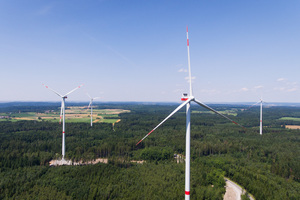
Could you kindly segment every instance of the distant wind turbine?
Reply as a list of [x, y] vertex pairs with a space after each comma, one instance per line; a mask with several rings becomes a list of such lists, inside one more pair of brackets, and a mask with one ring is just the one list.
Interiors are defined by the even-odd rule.
[[92, 122], [93, 118], [93, 110], [92, 103], [93, 105], [93, 100], [100, 98], [101, 97], [96, 97], [92, 98], [87, 92], [87, 96], [90, 98], [90, 102], [88, 108], [88, 109], [91, 108], [91, 128], [93, 124], [93, 120]]
[[62, 133], [62, 160], [64, 160], [65, 154], [65, 100], [67, 97], [67, 95], [71, 94], [73, 92], [83, 86], [84, 85], [81, 85], [72, 90], [64, 95], [62, 95], [54, 90], [43, 84], [47, 89], [49, 89], [60, 97], [62, 98], [61, 105], [60, 121], [61, 123], [61, 118], [63, 118]]
[[263, 116], [262, 111], [263, 113], [262, 106], [263, 108], [263, 103], [267, 103], [261, 99], [263, 98], [260, 98], [260, 101], [259, 101], [251, 106], [250, 108], [253, 107], [253, 106], [258, 104], [259, 102], [260, 104], [260, 135], [262, 135], [262, 120]]
[[191, 116], [190, 103], [192, 101], [209, 110], [223, 117], [240, 126], [244, 128], [244, 127], [232, 120], [226, 116], [218, 112], [201, 102], [195, 99], [195, 98], [192, 93], [192, 83], [191, 72], [190, 61], [189, 44], [188, 31], [188, 27], [187, 30], [187, 44], [188, 60], [189, 80], [189, 90], [190, 94], [183, 94], [182, 99], [180, 100], [185, 101], [179, 106], [168, 116], [152, 130], [143, 138], [135, 145], [139, 144], [146, 138], [155, 130], [173, 115], [179, 110], [186, 105], [186, 156], [185, 177], [185, 200], [189, 200], [190, 198], [190, 114]]

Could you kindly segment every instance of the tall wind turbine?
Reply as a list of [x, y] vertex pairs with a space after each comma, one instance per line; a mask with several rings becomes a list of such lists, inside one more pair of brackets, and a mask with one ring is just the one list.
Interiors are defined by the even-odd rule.
[[93, 100], [100, 98], [101, 97], [96, 97], [92, 98], [87, 92], [87, 96], [90, 98], [90, 102], [88, 108], [88, 110], [91, 106], [91, 128], [93, 124], [92, 122], [93, 118], [93, 116], [92, 118], [93, 114], [93, 110], [92, 103], [93, 105]]
[[156, 129], [161, 125], [179, 110], [186, 105], [186, 154], [185, 175], [185, 200], [189, 200], [190, 198], [190, 117], [191, 115], [190, 104], [192, 101], [209, 110], [223, 117], [240, 126], [244, 128], [244, 127], [232, 120], [226, 116], [216, 111], [203, 103], [199, 101], [193, 96], [192, 89], [191, 71], [190, 62], [189, 44], [188, 31], [188, 26], [187, 29], [187, 45], [188, 59], [189, 79], [189, 95], [184, 93], [181, 99], [183, 101], [185, 101], [180, 105], [160, 123], [143, 138], [135, 145], [137, 145], [143, 141], [146, 138]]
[[263, 102], [261, 98], [260, 100], [260, 135], [262, 135], [262, 106]]
[[262, 98], [259, 99], [261, 100], [251, 106], [250, 108], [259, 103], [260, 103], [260, 135], [262, 135], [262, 122], [263, 114], [262, 116], [263, 109], [262, 111], [263, 103], [264, 103], [266, 102], [262, 100]]
[[62, 133], [62, 160], [64, 160], [65, 154], [65, 100], [67, 97], [67, 95], [71, 94], [73, 92], [83, 86], [84, 85], [81, 85], [72, 90], [64, 95], [62, 95], [54, 90], [43, 84], [46, 88], [51, 90], [52, 91], [60, 97], [62, 98], [61, 105], [60, 121], [61, 123], [61, 118], [63, 118]]

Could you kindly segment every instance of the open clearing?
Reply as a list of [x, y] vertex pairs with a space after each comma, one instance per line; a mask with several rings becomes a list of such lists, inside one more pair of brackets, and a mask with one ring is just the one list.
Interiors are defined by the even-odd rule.
[[300, 126], [298, 125], [285, 125], [285, 128], [290, 129], [300, 129]]
[[89, 161], [87, 161], [85, 162], [81, 160], [77, 162], [74, 162], [70, 160], [52, 160], [49, 162], [49, 166], [53, 166], [70, 165], [87, 165], [92, 164], [103, 163], [107, 164], [108, 162], [108, 158], [97, 158], [97, 159]]
[[[279, 120], [291, 121], [300, 122], [300, 118], [294, 117], [281, 117]], [[300, 125], [285, 125], [285, 128], [288, 129], [300, 129]]]
[[[58, 122], [60, 118], [60, 110], [49, 110], [42, 113], [29, 112], [9, 113], [11, 114], [4, 113], [0, 113], [0, 121], [11, 121], [13, 122], [23, 120], [30, 120], [43, 121]], [[110, 123], [114, 124], [120, 121], [119, 114], [122, 113], [127, 113], [131, 110], [115, 109], [97, 109], [93, 108], [93, 123]], [[87, 107], [79, 107], [76, 106], [72, 107], [67, 107], [65, 111], [65, 116], [66, 122], [71, 123], [81, 122], [86, 123], [90, 123], [91, 119], [90, 115], [91, 113], [90, 109], [87, 109]]]

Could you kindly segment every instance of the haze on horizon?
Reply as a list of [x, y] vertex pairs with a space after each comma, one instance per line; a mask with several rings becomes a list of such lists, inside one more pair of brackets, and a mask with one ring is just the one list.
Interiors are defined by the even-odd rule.
[[84, 83], [84, 87], [71, 94], [67, 101], [89, 101], [86, 91], [93, 97], [100, 96], [99, 101], [179, 102], [182, 93], [188, 91], [187, 70], [186, 25], [189, 27], [190, 48], [194, 95], [202, 102], [257, 102], [261, 96], [266, 102], [300, 102], [300, 85], [298, 78], [300, 67], [299, 55], [300, 38], [300, 29], [298, 25], [300, 21], [300, 1], [259, 0], [247, 1], [229, 0], [201, 1], [187, 2], [178, 0], [152, 1], [93, 0], [88, 2], [81, 0], [72, 1], [28, 0], [5, 1], [0, 0], [0, 52], [1, 76], [0, 101], [60, 101], [59, 97], [43, 87], [42, 82], [63, 94]]

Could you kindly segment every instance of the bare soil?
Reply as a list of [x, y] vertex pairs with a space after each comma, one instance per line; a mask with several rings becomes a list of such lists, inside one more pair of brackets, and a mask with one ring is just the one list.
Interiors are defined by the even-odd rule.
[[290, 129], [300, 129], [300, 126], [298, 125], [285, 125], [285, 128]]
[[224, 200], [236, 200], [241, 198], [238, 198], [236, 193], [234, 189], [231, 187], [226, 186], [226, 191], [224, 196]]
[[108, 162], [108, 158], [100, 158], [93, 160], [84, 162], [84, 161], [81, 160], [77, 162], [73, 162], [70, 160], [52, 160], [49, 162], [49, 166], [53, 166], [70, 165], [87, 165], [92, 164], [103, 163], [107, 164]]

